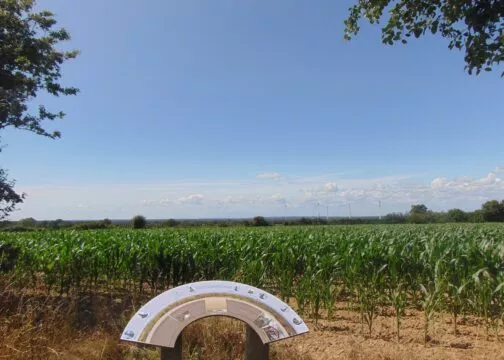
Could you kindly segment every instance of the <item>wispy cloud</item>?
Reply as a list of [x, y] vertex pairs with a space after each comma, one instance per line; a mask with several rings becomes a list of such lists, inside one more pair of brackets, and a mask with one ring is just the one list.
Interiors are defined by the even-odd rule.
[[251, 202], [243, 196], [227, 196], [222, 199], [217, 200], [217, 204], [221, 206], [232, 205], [241, 205], [246, 204]]
[[204, 200], [205, 196], [201, 194], [194, 194], [186, 197], [181, 197], [177, 200], [182, 204], [199, 205], [204, 205]]
[[338, 187], [336, 183], [334, 182], [329, 182], [324, 185], [324, 190], [329, 193], [332, 192], [336, 192], [338, 191]]
[[[309, 214], [314, 205], [328, 206], [335, 210], [333, 216], [344, 210], [350, 202], [354, 214], [373, 215], [380, 211], [406, 211], [412, 203], [424, 203], [435, 209], [446, 209], [451, 207], [476, 208], [485, 200], [504, 198], [504, 183], [499, 176], [500, 172], [495, 169], [487, 174], [478, 178], [437, 176], [425, 181], [406, 175], [366, 178], [339, 177], [333, 174], [308, 177], [282, 176], [278, 173], [263, 173], [252, 179], [170, 183], [162, 184], [135, 184], [115, 186], [103, 185], [86, 185], [18, 187], [19, 191], [26, 192], [29, 196], [20, 211], [13, 214], [17, 218], [32, 216], [36, 218], [105, 218], [130, 217], [140, 212], [149, 217], [200, 217], [229, 216], [276, 215], [284, 208], [296, 215]], [[376, 207], [378, 202], [382, 203], [382, 208]]]
[[256, 177], [257, 179], [264, 180], [271, 180], [278, 181], [282, 179], [282, 175], [277, 172], [266, 172], [262, 173], [259, 173]]
[[175, 201], [167, 199], [161, 199], [157, 200], [143, 200], [142, 199], [141, 204], [147, 207], [158, 207], [169, 206], [175, 204]]

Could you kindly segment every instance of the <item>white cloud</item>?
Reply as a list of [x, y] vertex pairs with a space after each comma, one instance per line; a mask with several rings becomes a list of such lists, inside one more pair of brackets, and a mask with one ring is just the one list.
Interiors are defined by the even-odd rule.
[[202, 205], [204, 204], [203, 199], [204, 201], [205, 196], [201, 194], [195, 194], [185, 197], [180, 197], [178, 200], [179, 203], [183, 204], [198, 205]]
[[448, 179], [445, 177], [439, 177], [432, 180], [431, 185], [432, 188], [435, 189], [441, 189], [445, 187], [448, 183]]
[[496, 167], [493, 172], [497, 174], [500, 174], [504, 173], [504, 167]]
[[264, 180], [272, 180], [277, 181], [283, 178], [282, 177], [278, 172], [266, 172], [264, 173], [259, 173], [256, 177], [257, 179]]
[[[151, 218], [217, 217], [226, 216], [278, 215], [281, 207], [285, 207], [293, 215], [310, 215], [317, 204], [335, 209], [330, 215], [344, 215], [346, 204], [351, 203], [353, 215], [373, 215], [379, 212], [406, 211], [412, 203], [424, 203], [431, 209], [446, 209], [458, 207], [468, 210], [478, 208], [484, 200], [504, 198], [504, 183], [499, 177], [498, 172], [494, 171], [478, 178], [438, 176], [427, 182], [410, 176], [393, 176], [370, 178], [359, 178], [339, 177], [334, 174], [306, 177], [289, 176], [288, 181], [277, 173], [268, 173], [260, 178], [267, 179], [282, 179], [282, 181], [257, 181], [252, 179], [188, 182], [177, 182], [162, 184], [82, 185], [60, 186], [53, 185], [19, 186], [18, 191], [28, 193], [28, 199], [20, 206], [21, 210], [13, 214], [12, 218], [34, 217], [41, 219], [61, 218], [72, 219], [129, 218], [138, 213]], [[382, 208], [378, 210], [377, 201], [382, 202]]]
[[218, 204], [221, 205], [236, 205], [248, 203], [248, 200], [246, 199], [242, 196], [228, 196], [223, 199], [217, 201]]
[[312, 198], [315, 195], [313, 191], [309, 190], [301, 190], [305, 198], [308, 199]]
[[339, 189], [335, 181], [331, 181], [326, 183], [306, 188], [300, 189], [300, 190], [304, 195], [305, 198], [317, 197], [324, 196], [328, 196], [329, 193], [335, 193], [339, 191]]
[[370, 193], [369, 190], [361, 189], [347, 189], [349, 190], [342, 191], [340, 194], [340, 198], [346, 201], [356, 201], [364, 198], [369, 197]]
[[445, 177], [439, 177], [434, 179], [431, 183], [431, 188], [437, 190], [450, 192], [454, 193], [461, 192], [475, 192], [486, 191], [501, 187], [501, 179], [497, 177], [496, 172], [490, 172], [485, 176], [478, 179], [474, 180], [468, 177], [460, 177], [453, 180], [450, 180]]
[[324, 190], [327, 192], [336, 192], [338, 191], [338, 187], [336, 183], [334, 182], [329, 182], [324, 185]]
[[160, 200], [142, 200], [141, 203], [143, 206], [148, 207], [164, 207], [169, 206], [175, 204], [175, 202], [171, 200], [167, 199], [162, 199]]
[[501, 180], [499, 179], [498, 179], [496, 174], [492, 172], [487, 175], [487, 176], [480, 179], [476, 182], [477, 184], [486, 185], [492, 185]]

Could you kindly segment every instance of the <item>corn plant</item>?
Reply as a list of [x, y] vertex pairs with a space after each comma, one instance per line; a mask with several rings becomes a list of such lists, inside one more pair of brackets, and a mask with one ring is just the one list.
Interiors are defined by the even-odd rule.
[[54, 231], [26, 233], [0, 233], [0, 244], [15, 249], [16, 259], [9, 259], [10, 266], [7, 275], [15, 280], [18, 287], [31, 287], [62, 295], [92, 291], [108, 292], [125, 291], [135, 293], [149, 292], [154, 295], [174, 286], [194, 281], [218, 279], [239, 281], [265, 289], [288, 301], [295, 299], [299, 310], [318, 320], [325, 311], [331, 319], [337, 299], [344, 299], [350, 309], [360, 311], [362, 325], [370, 334], [380, 306], [393, 306], [396, 317], [397, 336], [400, 337], [401, 316], [407, 307], [421, 305], [425, 315], [425, 338], [428, 339], [429, 327], [438, 312], [447, 311], [452, 314], [455, 334], [460, 313], [471, 313], [483, 317], [487, 328], [501, 325], [504, 318], [504, 265], [504, 226], [497, 224], [462, 225], [318, 226], [247, 228], [181, 228], [141, 230], [119, 229], [80, 231]]

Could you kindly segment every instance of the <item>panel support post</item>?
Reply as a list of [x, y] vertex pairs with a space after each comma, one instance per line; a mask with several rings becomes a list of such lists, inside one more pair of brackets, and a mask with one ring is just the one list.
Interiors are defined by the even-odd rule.
[[161, 360], [182, 360], [182, 334], [180, 334], [176, 341], [175, 346], [174, 348], [161, 347]]
[[269, 344], [264, 344], [259, 336], [250, 326], [246, 326], [246, 332], [245, 355], [245, 360], [269, 360]]

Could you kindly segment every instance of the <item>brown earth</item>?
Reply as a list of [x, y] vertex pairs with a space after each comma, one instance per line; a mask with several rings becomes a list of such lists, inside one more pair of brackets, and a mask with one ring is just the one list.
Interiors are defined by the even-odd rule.
[[360, 314], [347, 310], [346, 304], [340, 304], [333, 320], [321, 319], [317, 324], [312, 320], [306, 320], [311, 332], [297, 338], [286, 340], [285, 346], [297, 350], [300, 355], [311, 354], [314, 359], [327, 360], [345, 359], [396, 360], [418, 360], [422, 359], [437, 360], [493, 359], [497, 360], [504, 359], [504, 333], [500, 328], [498, 340], [496, 329], [491, 329], [487, 340], [486, 330], [482, 320], [471, 316], [461, 317], [457, 322], [457, 336], [454, 332], [452, 316], [445, 314], [438, 315], [432, 324], [430, 334], [431, 340], [426, 344], [424, 340], [424, 319], [423, 312], [407, 309], [401, 325], [401, 338], [397, 340], [395, 317], [392, 311], [377, 317], [373, 326], [373, 331], [370, 336], [366, 327], [362, 328], [360, 320]]
[[[143, 349], [120, 342], [118, 338], [129, 318], [148, 297], [136, 298], [128, 294], [117, 295], [93, 294], [82, 295], [77, 298], [63, 297], [5, 288], [5, 283], [0, 285], [0, 359], [67, 359], [71, 360], [90, 359], [159, 359], [157, 352], [149, 349]], [[387, 309], [375, 320], [372, 335], [368, 334], [367, 328], [361, 326], [360, 313], [348, 310], [346, 303], [339, 303], [332, 321], [324, 317], [315, 324], [314, 320], [305, 319], [311, 331], [307, 334], [272, 345], [272, 358], [278, 360], [381, 359], [385, 360], [454, 359], [504, 359], [504, 332], [490, 331], [488, 338], [482, 320], [474, 317], [461, 317], [458, 322], [458, 335], [454, 334], [452, 318], [446, 314], [438, 315], [430, 331], [431, 340], [425, 345], [423, 312], [408, 308], [402, 321], [401, 338], [397, 341], [394, 314]], [[184, 332], [184, 359], [210, 359], [214, 360], [241, 359], [243, 355], [244, 337], [243, 325], [239, 321], [221, 318], [210, 318], [192, 324]]]

